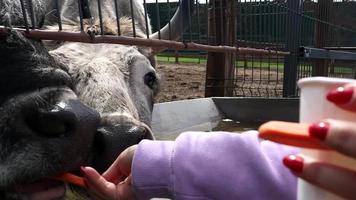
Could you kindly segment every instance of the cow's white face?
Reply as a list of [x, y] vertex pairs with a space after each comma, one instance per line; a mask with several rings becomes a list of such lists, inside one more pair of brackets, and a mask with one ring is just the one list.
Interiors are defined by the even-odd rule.
[[[108, 142], [104, 142], [100, 145], [98, 159], [94, 159], [96, 169], [104, 170], [115, 159], [119, 152], [123, 151], [127, 146], [138, 142], [144, 138], [152, 138], [151, 134], [147, 128], [150, 124], [154, 97], [158, 92], [159, 88], [159, 80], [157, 75], [148, 58], [141, 53], [137, 47], [111, 44], [92, 44], [68, 43], [55, 50], [50, 52], [56, 59], [66, 64], [68, 73], [72, 78], [74, 86], [74, 91], [80, 100], [93, 109], [99, 112], [102, 120], [99, 128], [100, 138]], [[136, 130], [135, 134], [128, 133], [129, 130]], [[112, 142], [108, 144], [109, 141], [116, 141], [116, 143]]]

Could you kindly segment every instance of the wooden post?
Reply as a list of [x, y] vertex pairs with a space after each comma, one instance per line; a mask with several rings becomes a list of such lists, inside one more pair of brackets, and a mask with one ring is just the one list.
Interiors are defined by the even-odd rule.
[[[207, 63], [206, 80], [205, 95], [206, 97], [217, 96], [233, 96], [233, 89], [235, 66], [235, 53], [227, 53], [209, 52], [207, 58], [208, 58]], [[214, 45], [225, 45], [234, 46], [235, 42], [235, 1], [227, 0], [210, 0], [209, 5], [209, 35], [215, 39]]]
[[175, 50], [175, 63], [178, 64], [179, 64], [179, 54], [178, 50]]
[[[330, 32], [329, 25], [318, 21], [317, 23], [316, 21], [315, 34], [315, 47], [320, 48], [322, 48], [328, 45], [328, 41]], [[329, 22], [331, 17], [330, 16], [331, 8], [333, 1], [334, 0], [319, 0], [317, 4], [317, 17], [319, 20]], [[328, 60], [318, 60], [314, 62], [314, 63], [312, 71], [312, 76], [328, 76], [328, 72], [329, 64]]]
[[[226, 18], [227, 20], [226, 24], [227, 38], [227, 42], [226, 40], [227, 45], [231, 46], [235, 46], [236, 42], [236, 12], [236, 5], [235, 5], [237, 1], [233, 0], [227, 0]], [[226, 67], [225, 76], [225, 96], [233, 96], [234, 88], [235, 71], [236, 65], [236, 53], [228, 53], [227, 55], [226, 53], [226, 58], [225, 69]]]

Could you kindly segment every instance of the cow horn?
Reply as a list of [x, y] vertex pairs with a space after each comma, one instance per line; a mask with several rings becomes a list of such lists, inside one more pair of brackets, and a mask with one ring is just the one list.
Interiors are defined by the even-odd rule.
[[181, 36], [184, 31], [188, 28], [189, 24], [190, 23], [185, 23], [183, 22], [188, 22], [191, 15], [194, 11], [194, 1], [196, 0], [180, 0], [180, 4], [177, 10], [174, 15], [170, 21], [170, 23], [166, 24], [161, 30], [154, 33], [150, 35], [150, 38], [153, 39], [173, 40], [177, 41]]

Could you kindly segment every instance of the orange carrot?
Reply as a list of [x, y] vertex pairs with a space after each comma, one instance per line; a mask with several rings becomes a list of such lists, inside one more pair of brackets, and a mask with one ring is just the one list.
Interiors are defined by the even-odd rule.
[[79, 186], [83, 188], [86, 188], [84, 181], [84, 179], [83, 178], [70, 173], [64, 173], [62, 174], [57, 176], [51, 177], [50, 178], [57, 180], [58, 180], [75, 185]]
[[309, 136], [309, 128], [310, 124], [302, 123], [297, 123], [278, 121], [271, 121], [263, 124], [259, 127], [259, 137], [265, 139], [270, 140], [275, 142], [299, 147], [307, 148], [326, 149], [330, 148], [323, 144], [318, 140]]

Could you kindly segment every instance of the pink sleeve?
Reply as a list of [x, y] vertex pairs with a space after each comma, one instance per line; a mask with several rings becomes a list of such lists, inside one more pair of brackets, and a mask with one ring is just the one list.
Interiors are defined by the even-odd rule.
[[207, 199], [296, 199], [296, 178], [282, 164], [281, 160], [285, 155], [297, 153], [298, 149], [265, 141], [260, 141], [255, 130], [241, 134], [222, 132], [189, 132], [183, 133], [174, 141], [153, 141], [145, 140], [140, 143], [134, 157], [132, 171], [134, 188], [138, 199], [149, 199], [155, 197], [179, 199], [192, 199], [196, 200]]

